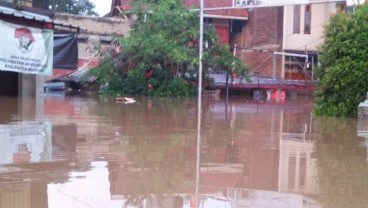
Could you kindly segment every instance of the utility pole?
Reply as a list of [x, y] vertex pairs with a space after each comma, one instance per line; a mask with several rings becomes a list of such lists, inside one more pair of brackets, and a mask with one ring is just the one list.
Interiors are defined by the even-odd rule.
[[204, 4], [203, 0], [200, 0], [200, 17], [199, 19], [200, 23], [200, 27], [199, 48], [199, 59], [198, 80], [198, 92], [197, 119], [197, 147], [196, 168], [196, 187], [195, 192], [196, 196], [195, 205], [196, 208], [198, 207], [199, 199], [199, 186], [200, 168], [200, 164], [201, 142], [201, 127], [202, 105], [202, 70], [203, 72], [202, 68], [203, 46], [203, 10]]

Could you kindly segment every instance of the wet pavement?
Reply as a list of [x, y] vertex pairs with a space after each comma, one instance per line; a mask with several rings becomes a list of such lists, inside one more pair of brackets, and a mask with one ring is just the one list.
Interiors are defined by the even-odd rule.
[[368, 207], [368, 172], [367, 153], [368, 123], [351, 119], [314, 117], [311, 113], [312, 100], [304, 98], [279, 102], [267, 102], [257, 103], [245, 98], [232, 98], [227, 102], [223, 99], [203, 99], [202, 104], [203, 115], [199, 138], [197, 134], [197, 104], [195, 99], [170, 99], [136, 98], [137, 102], [132, 104], [117, 103], [112, 99], [49, 94], [43, 99], [23, 99], [0, 97], [0, 208], [82, 208], [86, 207], [107, 208], [137, 207], [148, 208], [193, 208], [242, 208], [246, 207], [299, 208], [311, 207], [351, 208]]

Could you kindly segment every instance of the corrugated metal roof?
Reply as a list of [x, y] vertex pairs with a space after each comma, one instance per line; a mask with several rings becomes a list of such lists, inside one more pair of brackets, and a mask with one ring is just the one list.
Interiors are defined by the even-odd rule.
[[13, 9], [13, 8], [4, 7], [0, 6], [0, 13], [17, 17], [21, 18], [25, 18], [31, 20], [36, 20], [36, 21], [52, 23], [53, 22], [51, 18], [47, 16], [38, 14], [25, 11]]
[[53, 26], [57, 26], [72, 29], [83, 30], [82, 28], [74, 26], [70, 24], [69, 25], [58, 22], [53, 21], [49, 16], [39, 14], [26, 11], [22, 10], [19, 10], [12, 8], [1, 6], [0, 7], [0, 14], [2, 14], [18, 18], [22, 18], [24, 19], [31, 20], [39, 22], [49, 23], [55, 25]]

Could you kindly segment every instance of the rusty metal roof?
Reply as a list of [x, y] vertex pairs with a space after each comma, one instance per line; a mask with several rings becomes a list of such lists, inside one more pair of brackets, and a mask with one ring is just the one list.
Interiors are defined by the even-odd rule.
[[48, 15], [33, 12], [29, 11], [24, 7], [18, 7], [20, 8], [1, 5], [0, 6], [0, 19], [10, 19], [27, 20], [39, 23], [48, 23], [52, 25], [52, 29], [60, 29], [58, 30], [67, 29], [65, 28], [70, 29], [74, 30], [74, 29], [78, 31], [83, 30], [82, 28], [74, 26], [70, 24], [65, 24], [60, 22], [56, 22]]

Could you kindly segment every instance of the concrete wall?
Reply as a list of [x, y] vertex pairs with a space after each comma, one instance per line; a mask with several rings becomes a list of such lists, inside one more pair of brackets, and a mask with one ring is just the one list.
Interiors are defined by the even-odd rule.
[[113, 35], [126, 36], [130, 33], [130, 26], [132, 22], [130, 19], [114, 18], [96, 17], [65, 14], [57, 13], [54, 20], [56, 22], [61, 22], [64, 24], [70, 24], [74, 26], [82, 28], [81, 34], [109, 35]]
[[19, 101], [18, 106], [18, 114], [21, 118], [18, 119], [27, 120], [32, 120], [39, 117], [39, 116], [43, 116], [44, 112], [43, 113], [44, 105], [44, 84], [46, 77], [43, 75], [25, 74], [19, 73], [18, 84], [18, 97]]
[[299, 51], [303, 55], [305, 50], [310, 51], [318, 51], [318, 47], [323, 41], [323, 28], [329, 21], [332, 14], [336, 13], [338, 8], [335, 3], [322, 3], [318, 4], [311, 4], [311, 34], [304, 34], [305, 9], [305, 5], [301, 5], [300, 14], [300, 34], [293, 34], [293, 18], [294, 6], [260, 8], [248, 10], [249, 17], [245, 24], [241, 33], [234, 34], [231, 38], [230, 43], [232, 46], [237, 45], [237, 54], [250, 68], [251, 75], [258, 73], [262, 76], [278, 77], [285, 78], [285, 57], [282, 55], [273, 56], [273, 51]]
[[312, 66], [306, 72], [299, 64], [294, 58], [282, 56], [282, 73], [285, 78], [307, 80], [314, 80], [313, 71], [317, 64], [318, 59], [318, 55], [312, 55], [315, 57], [311, 59], [311, 54], [316, 54], [320, 45], [324, 42], [324, 26], [329, 23], [331, 16], [337, 12], [340, 9], [337, 3], [320, 3], [318, 4], [311, 4], [311, 14], [310, 33], [305, 33], [305, 15], [306, 5], [300, 5], [300, 27], [298, 33], [294, 33], [293, 29], [294, 19], [294, 6], [285, 6], [284, 9], [284, 29], [283, 27], [284, 39], [282, 49], [285, 51], [300, 54], [308, 54]]
[[79, 36], [78, 51], [78, 57], [83, 59], [98, 58], [103, 58], [104, 55], [111, 53], [114, 47], [111, 41], [114, 37], [119, 36], [128, 36], [131, 29], [132, 19], [114, 18], [100, 17], [82, 16], [66, 14], [59, 14], [55, 14], [55, 22], [61, 22], [64, 24], [70, 24], [76, 27], [80, 27], [81, 29]]
[[308, 50], [317, 51], [319, 46], [323, 41], [323, 28], [330, 20], [332, 14], [336, 13], [336, 3], [323, 3], [319, 4], [311, 4], [311, 34], [304, 34], [304, 25], [305, 17], [304, 13], [306, 5], [301, 5], [300, 26], [300, 34], [293, 34], [293, 26], [294, 6], [284, 6], [284, 41], [283, 50]]

